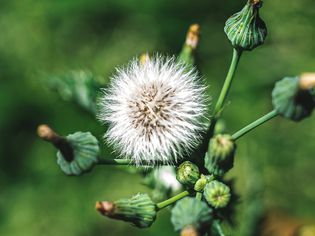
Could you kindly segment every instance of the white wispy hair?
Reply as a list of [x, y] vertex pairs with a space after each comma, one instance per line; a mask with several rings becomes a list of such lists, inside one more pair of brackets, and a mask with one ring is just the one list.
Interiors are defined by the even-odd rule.
[[111, 144], [119, 151], [121, 157], [128, 158], [135, 164], [148, 163], [152, 165], [159, 163], [171, 164], [175, 162], [180, 158], [187, 154], [199, 144], [202, 134], [206, 127], [204, 120], [206, 112], [206, 104], [205, 87], [196, 70], [182, 63], [176, 62], [174, 57], [165, 57], [156, 55], [152, 58], [148, 59], [144, 62], [134, 59], [125, 67], [116, 69], [116, 73], [112, 76], [110, 85], [107, 89], [103, 89], [103, 93], [100, 99], [98, 118], [103, 122], [110, 125], [104, 137]]

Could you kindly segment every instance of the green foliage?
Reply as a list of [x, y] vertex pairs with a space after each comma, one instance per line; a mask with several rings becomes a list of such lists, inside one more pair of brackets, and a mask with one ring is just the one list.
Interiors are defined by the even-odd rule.
[[96, 104], [97, 96], [100, 86], [95, 78], [92, 73], [88, 71], [81, 70], [79, 71], [71, 71], [65, 75], [55, 76], [51, 76], [47, 78], [47, 82], [50, 88], [57, 91], [61, 97], [66, 101], [74, 101], [83, 108], [95, 114], [96, 112]]
[[[103, 131], [91, 117], [67, 103], [60, 101], [55, 94], [48, 92], [42, 88], [38, 71], [44, 71], [50, 74], [60, 74], [80, 68], [88, 68], [96, 74], [103, 75], [102, 83], [106, 83], [108, 76], [116, 65], [124, 63], [132, 57], [147, 51], [160, 50], [172, 53], [180, 51], [187, 26], [194, 20], [202, 24], [202, 42], [198, 51], [197, 63], [210, 86], [208, 91], [215, 97], [224, 76], [230, 55], [230, 48], [222, 31], [222, 23], [229, 15], [242, 7], [243, 3], [235, 1], [201, 1], [197, 2], [169, 1], [147, 1], [136, 4], [132, 1], [121, 0], [63, 1], [21, 1], [14, 0], [2, 2], [0, 21], [1, 36], [0, 41], [0, 95], [2, 111], [0, 118], [0, 131], [3, 138], [0, 143], [0, 209], [0, 235], [7, 235], [62, 235], [76, 236], [85, 235], [147, 235], [174, 235], [167, 212], [161, 212], [161, 216], [150, 230], [140, 231], [122, 223], [98, 220], [91, 203], [104, 196], [114, 199], [148, 189], [139, 184], [141, 177], [124, 172], [120, 169], [95, 168], [93, 173], [77, 178], [66, 178], [55, 166], [55, 151], [35, 138], [34, 131], [37, 125], [45, 120], [65, 134], [77, 130], [90, 130], [100, 138]], [[237, 75], [240, 79], [231, 92], [232, 103], [224, 113], [227, 132], [238, 131], [241, 123], [245, 124], [271, 108], [267, 98], [274, 81], [286, 74], [298, 74], [302, 71], [313, 70], [315, 62], [313, 42], [315, 30], [312, 25], [315, 12], [312, 0], [286, 1], [284, 8], [282, 1], [265, 1], [265, 8], [271, 9], [262, 12], [264, 19], [273, 24], [268, 33], [273, 36], [267, 40], [265, 46], [243, 58]], [[315, 130], [314, 119], [307, 119], [297, 126], [292, 122], [272, 122], [263, 129], [257, 129], [255, 139], [250, 135], [239, 143], [238, 160], [228, 177], [238, 177], [237, 188], [242, 194], [242, 200], [248, 195], [242, 191], [252, 177], [246, 163], [257, 163], [256, 169], [263, 186], [255, 196], [255, 200], [263, 196], [266, 201], [257, 203], [257, 209], [279, 208], [296, 217], [314, 219], [314, 190], [312, 181], [315, 177], [313, 169], [315, 162], [313, 155], [315, 145], [304, 140], [312, 140]], [[243, 226], [247, 204], [246, 200], [240, 202], [237, 221]], [[104, 156], [112, 156], [111, 150], [102, 147]], [[236, 233], [237, 225], [232, 235], [244, 236], [256, 234]], [[293, 145], [295, 149], [282, 149]]]

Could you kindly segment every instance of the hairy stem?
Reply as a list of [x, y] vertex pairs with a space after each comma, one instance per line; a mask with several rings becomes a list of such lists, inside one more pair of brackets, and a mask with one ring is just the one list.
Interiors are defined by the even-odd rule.
[[234, 77], [235, 72], [237, 68], [242, 52], [241, 50], [233, 49], [233, 55], [230, 67], [223, 86], [217, 102], [214, 111], [214, 119], [217, 119], [220, 114], [229, 91]]
[[158, 209], [159, 210], [160, 210], [170, 205], [190, 194], [190, 192], [188, 191], [184, 191], [166, 200], [156, 204]]
[[233, 140], [237, 140], [238, 139], [247, 133], [259, 126], [270, 120], [278, 115], [277, 111], [276, 110], [272, 110], [272, 111], [263, 116], [255, 121], [246, 126], [232, 135]]

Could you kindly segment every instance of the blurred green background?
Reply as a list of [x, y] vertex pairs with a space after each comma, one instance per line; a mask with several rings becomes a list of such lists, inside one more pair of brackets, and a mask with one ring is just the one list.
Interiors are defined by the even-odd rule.
[[[49, 236], [62, 235], [74, 236], [87, 235], [174, 235], [167, 210], [160, 213], [156, 222], [150, 229], [138, 230], [127, 224], [103, 218], [94, 209], [95, 200], [113, 200], [147, 190], [140, 182], [142, 177], [127, 173], [118, 168], [98, 166], [91, 173], [78, 177], [67, 177], [57, 168], [54, 148], [36, 137], [36, 126], [41, 123], [48, 123], [63, 135], [76, 131], [90, 131], [100, 139], [105, 130], [92, 116], [73, 104], [65, 102], [56, 94], [44, 87], [41, 81], [44, 74], [58, 74], [77, 69], [87, 69], [104, 78], [105, 84], [116, 66], [126, 63], [129, 59], [144, 52], [161, 52], [171, 55], [179, 52], [184, 41], [188, 26], [193, 23], [201, 24], [202, 36], [197, 56], [198, 66], [209, 84], [209, 92], [215, 101], [228, 68], [231, 57], [231, 47], [223, 32], [224, 21], [233, 13], [241, 9], [245, 1], [226, 1], [140, 0], [54, 0], [22, 0], [2, 1], [0, 8], [0, 220], [0, 235], [45, 235]], [[315, 157], [315, 116], [297, 124], [280, 118], [274, 120], [246, 136], [239, 141], [235, 166], [228, 178], [236, 177], [236, 185], [241, 197], [238, 216], [231, 235], [250, 236], [248, 224], [255, 224], [255, 214], [277, 210], [302, 222], [315, 222]], [[315, 71], [315, 10], [313, 0], [266, 1], [260, 14], [266, 22], [269, 30], [269, 35], [265, 44], [252, 52], [245, 53], [241, 61], [230, 96], [231, 102], [224, 114], [227, 131], [233, 132], [272, 109], [270, 95], [274, 82], [287, 75], [296, 75], [305, 71]], [[107, 157], [112, 152], [104, 147], [103, 154]]]

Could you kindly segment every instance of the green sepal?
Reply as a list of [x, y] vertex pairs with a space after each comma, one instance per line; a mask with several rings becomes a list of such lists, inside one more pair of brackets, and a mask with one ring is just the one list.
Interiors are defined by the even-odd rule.
[[272, 102], [275, 110], [282, 116], [288, 119], [295, 121], [299, 121], [311, 115], [312, 112], [315, 106], [315, 97], [312, 89], [308, 90], [303, 90], [299, 88], [299, 77], [286, 77], [276, 83], [274, 88], [272, 92]]
[[260, 18], [259, 13], [259, 9], [262, 5], [262, 0], [248, 0], [248, 1], [244, 8], [239, 12], [230, 17], [226, 22], [224, 30], [228, 38], [232, 44], [234, 48], [242, 50], [252, 50], [258, 46], [263, 44], [267, 35], [267, 29], [264, 21]]
[[179, 231], [183, 229], [187, 226], [193, 226], [198, 230], [202, 230], [206, 226], [210, 224], [212, 220], [212, 209], [204, 202], [191, 197], [187, 197], [178, 201], [175, 205], [171, 212], [171, 221], [176, 231]]
[[231, 197], [230, 188], [226, 185], [223, 183], [216, 180], [214, 180], [207, 184], [204, 189], [204, 197], [209, 204], [216, 209], [221, 208], [223, 208], [227, 206], [229, 202]]
[[209, 143], [208, 150], [208, 151], [205, 156], [205, 167], [209, 172], [209, 173], [214, 175], [217, 176], [221, 176], [223, 175], [233, 167], [234, 159], [234, 158], [236, 147], [235, 143], [230, 135], [224, 134], [219, 134], [211, 138]]
[[89, 132], [76, 132], [65, 137], [66, 141], [70, 145], [72, 153], [71, 161], [69, 157], [65, 157], [59, 150], [57, 153], [57, 163], [60, 167], [63, 172], [68, 175], [80, 175], [91, 170], [98, 161], [98, 157], [100, 153], [100, 149], [99, 147], [98, 140]]
[[200, 174], [198, 166], [189, 161], [185, 161], [177, 168], [176, 177], [177, 180], [186, 187], [191, 188], [192, 188], [200, 176]]

